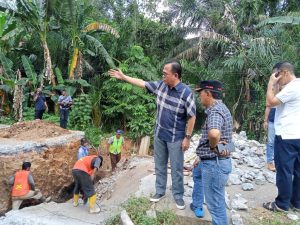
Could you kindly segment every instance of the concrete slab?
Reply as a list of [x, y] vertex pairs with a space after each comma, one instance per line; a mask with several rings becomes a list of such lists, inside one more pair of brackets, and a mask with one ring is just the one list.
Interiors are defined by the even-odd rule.
[[[47, 204], [41, 204], [36, 206], [24, 208], [20, 210], [16, 211], [11, 211], [6, 214], [6, 217], [3, 218], [3, 224], [8, 225], [20, 225], [18, 224], [27, 225], [102, 225], [106, 219], [110, 218], [111, 214], [111, 211], [106, 211], [102, 208], [101, 214], [88, 214], [88, 206], [80, 205], [74, 208], [71, 202], [63, 203], [59, 203], [52, 202]], [[0, 224], [2, 224], [1, 219], [0, 220]]]
[[[203, 218], [197, 218], [192, 211], [189, 206], [192, 201], [191, 197], [184, 197], [185, 205], [186, 203], [186, 209], [182, 210], [177, 209], [175, 202], [172, 195], [171, 186], [171, 177], [169, 173], [168, 178], [166, 192], [166, 197], [157, 203], [153, 203], [153, 207], [150, 207], [160, 212], [167, 209], [173, 211], [176, 215], [178, 220], [178, 224], [183, 225], [187, 224], [188, 225], [197, 225], [201, 224], [205, 225], [207, 224], [211, 224], [211, 217], [205, 205], [204, 207], [205, 213], [205, 217]], [[153, 174], [151, 174], [141, 179], [140, 184], [139, 191], [135, 193], [137, 197], [144, 196], [149, 197], [152, 195], [150, 194], [155, 194], [155, 180], [156, 176]]]

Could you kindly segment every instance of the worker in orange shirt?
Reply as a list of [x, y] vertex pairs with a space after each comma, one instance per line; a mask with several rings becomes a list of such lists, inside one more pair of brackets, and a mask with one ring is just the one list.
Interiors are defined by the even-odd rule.
[[15, 175], [10, 177], [9, 179], [9, 183], [12, 187], [11, 195], [12, 197], [12, 209], [14, 210], [18, 210], [24, 199], [39, 199], [43, 201], [45, 200], [41, 193], [38, 189], [35, 189], [35, 185], [32, 174], [30, 171], [31, 163], [29, 162], [23, 162], [22, 166], [22, 170], [16, 172]]
[[96, 205], [96, 194], [94, 189], [93, 182], [95, 175], [96, 171], [102, 166], [103, 159], [102, 156], [92, 155], [88, 156], [86, 156], [78, 160], [75, 164], [72, 170], [72, 172], [74, 179], [75, 183], [74, 192], [74, 204], [73, 202], [74, 207], [78, 207], [79, 193], [81, 189], [83, 193], [86, 198], [88, 198], [89, 204], [89, 212], [92, 213], [98, 213], [100, 212], [100, 208]]

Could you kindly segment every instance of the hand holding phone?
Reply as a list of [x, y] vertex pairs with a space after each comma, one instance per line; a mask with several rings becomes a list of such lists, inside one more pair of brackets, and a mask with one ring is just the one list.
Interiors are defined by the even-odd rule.
[[223, 151], [227, 151], [230, 152], [230, 153], [235, 151], [235, 146], [233, 142], [229, 142], [231, 143], [227, 143], [225, 144], [221, 143], [217, 144], [217, 150], [219, 154], [223, 152]]

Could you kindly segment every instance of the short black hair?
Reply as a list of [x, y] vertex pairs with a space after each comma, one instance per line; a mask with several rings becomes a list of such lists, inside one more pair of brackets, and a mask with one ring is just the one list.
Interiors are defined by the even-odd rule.
[[204, 89], [204, 91], [209, 92], [210, 92], [213, 98], [217, 100], [221, 100], [223, 96], [224, 95], [220, 92], [211, 91], [206, 89]]
[[86, 143], [88, 143], [88, 142], [86, 138], [82, 138], [80, 141], [82, 146], [83, 145]]
[[290, 63], [286, 61], [284, 61], [276, 63], [273, 67], [273, 70], [286, 70], [290, 72], [290, 73], [294, 75], [295, 74], [294, 70], [294, 66]]
[[26, 170], [31, 167], [31, 163], [29, 162], [23, 162], [22, 166], [22, 170]]
[[164, 65], [171, 64], [171, 68], [173, 73], [177, 73], [178, 74], [178, 78], [181, 79], [182, 67], [180, 62], [178, 61], [180, 60], [174, 59], [170, 59], [166, 61]]

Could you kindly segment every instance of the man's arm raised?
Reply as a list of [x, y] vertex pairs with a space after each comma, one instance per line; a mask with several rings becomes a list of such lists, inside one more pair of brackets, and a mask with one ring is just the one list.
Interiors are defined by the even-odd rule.
[[116, 78], [120, 80], [122, 80], [139, 87], [144, 88], [145, 88], [145, 81], [141, 79], [130, 77], [124, 74], [123, 74], [121, 70], [118, 70], [110, 69], [108, 72], [111, 77]]

